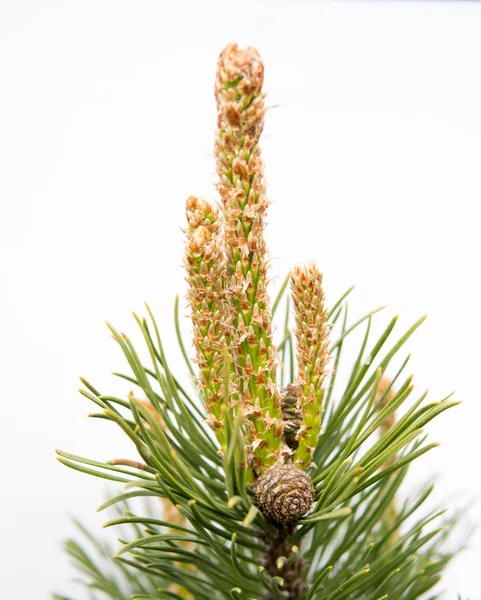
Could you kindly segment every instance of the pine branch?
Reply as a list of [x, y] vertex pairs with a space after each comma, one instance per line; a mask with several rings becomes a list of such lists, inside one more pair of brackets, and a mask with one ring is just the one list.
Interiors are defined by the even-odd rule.
[[[350, 289], [329, 309], [325, 303], [321, 272], [313, 265], [296, 268], [286, 279], [271, 311], [267, 290], [268, 258], [265, 241], [266, 193], [259, 144], [264, 119], [263, 66], [257, 51], [229, 45], [220, 56], [216, 86], [218, 113], [216, 152], [221, 208], [194, 197], [188, 199], [185, 260], [194, 342], [196, 368], [189, 362], [175, 301], [175, 327], [180, 348], [188, 367], [186, 377], [171, 370], [156, 320], [147, 305], [145, 317], [133, 316], [144, 343], [138, 348], [112, 325], [107, 325], [127, 364], [129, 372], [116, 374], [130, 387], [123, 398], [102, 393], [83, 378], [81, 395], [96, 406], [90, 417], [112, 422], [133, 442], [137, 455], [99, 460], [57, 450], [59, 461], [72, 469], [114, 482], [119, 490], [98, 508], [116, 512], [103, 526], [121, 528], [116, 552], [82, 529], [94, 553], [71, 539], [65, 546], [87, 588], [113, 600], [160, 598], [211, 600], [230, 598], [247, 600], [414, 600], [435, 589], [447, 564], [458, 549], [449, 538], [458, 520], [438, 509], [426, 513], [423, 507], [433, 490], [432, 485], [402, 505], [399, 497], [410, 464], [438, 445], [428, 441], [424, 429], [431, 420], [458, 403], [449, 396], [438, 401], [427, 400], [427, 392], [415, 395], [411, 377], [404, 374], [409, 358], [402, 355], [404, 345], [422, 323], [424, 316], [394, 341], [397, 317], [387, 321], [379, 338], [372, 340], [372, 330], [381, 308], [351, 320], [348, 304]], [[290, 279], [296, 326], [291, 332], [288, 298], [277, 353], [273, 339], [273, 318], [281, 305]], [[193, 379], [199, 384], [196, 395], [186, 392]], [[346, 365], [345, 347], [352, 348], [354, 359]], [[297, 344], [297, 380], [293, 339]], [[362, 330], [361, 342], [352, 342]]]

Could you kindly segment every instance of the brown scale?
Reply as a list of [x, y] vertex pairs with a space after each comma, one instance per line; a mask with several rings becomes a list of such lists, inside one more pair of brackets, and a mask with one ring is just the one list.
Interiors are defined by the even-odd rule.
[[298, 434], [302, 419], [301, 412], [298, 406], [298, 385], [289, 384], [289, 385], [281, 391], [281, 403], [282, 419], [284, 427], [284, 441], [289, 448], [294, 451], [298, 448]]

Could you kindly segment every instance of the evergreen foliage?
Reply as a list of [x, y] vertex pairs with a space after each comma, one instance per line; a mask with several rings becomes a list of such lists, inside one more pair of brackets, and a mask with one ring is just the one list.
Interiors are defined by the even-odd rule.
[[[455, 521], [446, 517], [443, 510], [425, 511], [422, 507], [434, 489], [432, 485], [400, 504], [398, 492], [411, 462], [435, 447], [423, 431], [429, 421], [458, 402], [451, 397], [429, 402], [425, 393], [415, 396], [402, 347], [425, 319], [396, 334], [396, 317], [387, 322], [380, 336], [374, 339], [371, 330], [380, 308], [351, 322], [348, 309], [349, 290], [329, 308], [325, 308], [321, 274], [315, 265], [299, 266], [286, 280], [270, 310], [266, 289], [268, 263], [263, 234], [266, 200], [258, 142], [263, 122], [262, 63], [256, 51], [229, 45], [220, 56], [216, 90], [219, 115], [216, 150], [221, 208], [194, 197], [188, 198], [185, 265], [189, 284], [188, 301], [192, 314], [196, 369], [192, 364], [180, 334], [178, 298], [175, 305], [175, 326], [189, 377], [172, 372], [161, 341], [160, 328], [147, 305], [145, 318], [133, 314], [145, 342], [138, 351], [127, 336], [108, 325], [129, 366], [128, 373], [115, 374], [135, 386], [126, 399], [108, 395], [84, 380], [81, 393], [99, 408], [91, 417], [114, 421], [134, 443], [140, 457], [103, 462], [58, 451], [58, 461], [76, 470], [122, 484], [125, 489], [98, 508], [115, 512], [103, 527], [120, 528], [118, 553], [81, 528], [88, 546], [69, 540], [64, 546], [94, 598], [126, 599], [361, 600], [440, 598], [437, 585], [452, 554], [447, 541]], [[272, 317], [285, 302], [285, 315], [277, 345], [273, 341]], [[271, 496], [265, 484], [272, 469], [282, 471], [282, 486]], [[302, 507], [312, 504], [312, 509], [295, 520], [288, 518], [290, 496]], [[296, 319], [291, 331], [291, 300], [285, 296], [290, 280]], [[354, 362], [342, 360], [348, 345], [356, 347]]]

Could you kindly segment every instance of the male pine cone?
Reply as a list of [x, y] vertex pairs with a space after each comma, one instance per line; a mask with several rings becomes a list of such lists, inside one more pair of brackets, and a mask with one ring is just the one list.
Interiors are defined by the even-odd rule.
[[314, 498], [314, 489], [310, 476], [302, 470], [291, 464], [276, 464], [265, 471], [258, 481], [256, 491], [259, 508], [267, 519], [277, 522], [291, 522], [299, 520], [311, 509]]

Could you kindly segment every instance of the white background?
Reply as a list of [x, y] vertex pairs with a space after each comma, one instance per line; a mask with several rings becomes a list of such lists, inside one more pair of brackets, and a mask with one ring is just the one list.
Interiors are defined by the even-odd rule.
[[[269, 105], [280, 105], [268, 113], [263, 145], [271, 200], [267, 238], [273, 258], [272, 276], [280, 279], [295, 262], [313, 258], [323, 271], [330, 301], [353, 283], [357, 284], [351, 307], [354, 316], [383, 303], [390, 305], [380, 323], [399, 312], [404, 327], [426, 311], [430, 316], [409, 347], [414, 353], [411, 366], [419, 392], [429, 385], [431, 400], [453, 391], [465, 402], [427, 427], [432, 438], [443, 444], [412, 469], [411, 486], [438, 475], [437, 500], [462, 507], [479, 492], [480, 402], [479, 394], [480, 278], [479, 206], [481, 189], [481, 2], [231, 2], [2, 1], [0, 11], [0, 237], [1, 417], [1, 596], [13, 599], [44, 599], [54, 590], [85, 598], [68, 579], [72, 576], [59, 542], [73, 531], [70, 513], [96, 529], [106, 518], [94, 513], [110, 486], [60, 466], [55, 460], [54, 447], [101, 459], [136, 455], [122, 435], [110, 424], [85, 418], [94, 407], [77, 394], [77, 375], [83, 374], [104, 392], [117, 389], [108, 372], [125, 366], [102, 321], [107, 318], [130, 334], [136, 329], [130, 310], [142, 311], [147, 299], [158, 317], [168, 347], [174, 348], [172, 309], [175, 292], [184, 290], [181, 262], [184, 201], [191, 193], [213, 197], [214, 167], [212, 152], [215, 117], [213, 82], [218, 52], [230, 41], [257, 46], [264, 59]], [[475, 532], [470, 548], [451, 565], [444, 581], [445, 598], [480, 599], [481, 536]], [[481, 521], [479, 503], [465, 517], [469, 526]]]

